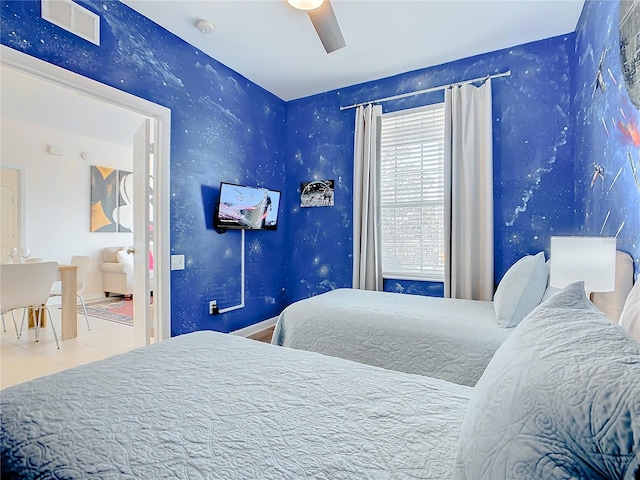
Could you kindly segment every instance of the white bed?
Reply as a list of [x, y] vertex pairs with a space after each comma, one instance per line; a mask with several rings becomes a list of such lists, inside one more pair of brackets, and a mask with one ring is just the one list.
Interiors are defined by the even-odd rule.
[[[272, 340], [277, 345], [322, 353], [389, 369], [437, 378], [468, 386], [474, 386], [498, 348], [509, 336], [515, 327], [529, 312], [559, 289], [548, 288], [549, 267], [542, 253], [535, 255], [527, 255], [514, 264], [503, 277], [492, 301], [459, 300], [352, 289], [338, 289], [296, 302], [284, 309], [277, 321]], [[616, 323], [632, 285], [633, 261], [625, 252], [617, 252], [616, 287], [615, 292], [594, 295], [594, 302]]]
[[339, 289], [296, 302], [285, 309], [279, 317], [272, 340], [274, 344], [336, 356], [358, 362], [403, 372], [429, 376], [472, 386], [476, 383], [495, 352], [513, 330], [500, 327], [497, 323], [493, 302], [447, 299], [352, 289]]
[[39, 479], [132, 479], [299, 480], [307, 478], [328, 479], [439, 479], [452, 477], [455, 447], [472, 388], [433, 379], [389, 371], [308, 352], [281, 348], [244, 338], [212, 332], [199, 332], [176, 337], [150, 346], [3, 390], [0, 399], [2, 478]]
[[602, 315], [587, 301], [582, 285], [575, 284], [538, 307], [508, 336], [474, 388], [422, 376], [393, 371], [310, 352], [284, 348], [212, 331], [192, 333], [2, 390], [0, 397], [0, 475], [3, 479], [75, 479], [314, 480], [522, 479], [574, 478], [634, 480], [640, 472], [640, 345]]

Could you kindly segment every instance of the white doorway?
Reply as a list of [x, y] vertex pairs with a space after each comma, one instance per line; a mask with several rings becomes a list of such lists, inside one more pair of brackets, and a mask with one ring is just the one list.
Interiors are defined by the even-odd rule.
[[[144, 159], [134, 160], [134, 169], [134, 174], [139, 169], [153, 174], [153, 229], [148, 242], [134, 239], [134, 246], [141, 259], [148, 259], [150, 251], [154, 259], [153, 284], [153, 308], [145, 303], [146, 314], [143, 313], [143, 320], [151, 316], [152, 322], [148, 327], [141, 330], [144, 336], [142, 343], [150, 343], [150, 333], [155, 341], [168, 338], [170, 333], [169, 256], [169, 166], [170, 110], [160, 106], [60, 68], [3, 46], [0, 51], [0, 65], [71, 90], [90, 98], [121, 109], [138, 114], [142, 118], [148, 118], [153, 126], [153, 153], [150, 164]], [[141, 285], [149, 285], [148, 270], [148, 260], [143, 260], [141, 264], [143, 268], [135, 268], [135, 282]], [[134, 185], [134, 190], [141, 190], [138, 194], [140, 198], [149, 198], [149, 182], [142, 181]], [[149, 224], [148, 209], [134, 209], [134, 215], [141, 224]], [[23, 245], [29, 239], [20, 239]], [[134, 324], [139, 320], [134, 317]], [[20, 231], [20, 224], [16, 229]]]
[[20, 203], [19, 192], [19, 170], [1, 168], [0, 171], [0, 262], [7, 262], [12, 261], [14, 257], [18, 252], [21, 237], [18, 225]]

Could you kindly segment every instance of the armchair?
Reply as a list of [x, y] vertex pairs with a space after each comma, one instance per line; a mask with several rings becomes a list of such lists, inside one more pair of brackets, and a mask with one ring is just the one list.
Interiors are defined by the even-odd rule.
[[103, 261], [100, 266], [102, 274], [102, 282], [104, 294], [108, 297], [110, 293], [125, 295], [133, 295], [133, 254], [129, 253], [129, 247], [107, 247], [102, 250], [103, 256]]

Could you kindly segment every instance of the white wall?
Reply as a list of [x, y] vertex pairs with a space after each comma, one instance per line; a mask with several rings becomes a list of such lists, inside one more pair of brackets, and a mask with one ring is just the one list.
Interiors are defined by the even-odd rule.
[[[100, 250], [105, 247], [132, 245], [133, 237], [131, 233], [90, 233], [90, 165], [97, 165], [132, 171], [133, 167], [132, 146], [125, 146], [73, 134], [3, 117], [1, 127], [0, 157], [3, 168], [15, 168], [21, 171], [25, 188], [23, 193], [25, 218], [24, 243], [31, 251], [31, 256], [68, 264], [72, 255], [91, 255], [92, 262], [83, 294], [89, 298], [103, 295], [99, 267], [101, 260]], [[46, 153], [48, 144], [63, 148], [63, 156], [57, 156]], [[81, 158], [81, 152], [89, 153], [88, 161]]]

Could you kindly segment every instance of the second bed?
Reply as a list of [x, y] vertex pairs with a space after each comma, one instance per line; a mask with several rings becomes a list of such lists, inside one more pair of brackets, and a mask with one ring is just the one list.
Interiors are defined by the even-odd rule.
[[379, 367], [438, 378], [469, 386], [475, 385], [497, 349], [506, 339], [513, 329], [500, 327], [497, 322], [493, 302], [439, 298], [352, 289], [338, 289], [293, 303], [280, 314], [271, 343], [289, 347], [317, 352]]

